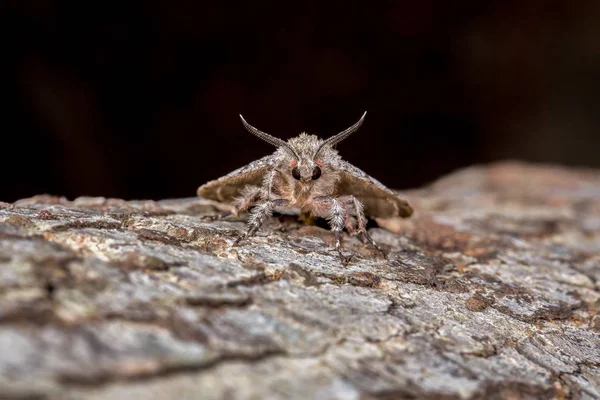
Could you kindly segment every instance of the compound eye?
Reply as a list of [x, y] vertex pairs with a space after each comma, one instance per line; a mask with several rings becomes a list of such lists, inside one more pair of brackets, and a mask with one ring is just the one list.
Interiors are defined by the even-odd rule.
[[314, 180], [318, 179], [321, 175], [321, 170], [319, 166], [315, 166], [312, 173], [312, 179]]
[[294, 167], [292, 170], [292, 177], [293, 175], [294, 179], [299, 180], [301, 179], [301, 175], [299, 170], [298, 167]]

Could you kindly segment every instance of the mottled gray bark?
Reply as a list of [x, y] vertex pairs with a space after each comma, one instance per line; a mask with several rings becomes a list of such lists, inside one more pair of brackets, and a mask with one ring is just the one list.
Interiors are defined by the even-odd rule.
[[555, 398], [600, 398], [600, 172], [505, 163], [459, 171], [425, 188], [403, 194], [417, 210], [411, 219], [382, 221], [369, 232], [390, 253], [389, 260], [355, 238], [345, 238], [344, 251], [357, 254], [348, 266], [342, 266], [334, 250], [331, 232], [315, 226], [303, 226], [291, 218], [269, 220], [259, 234], [236, 247], [230, 246], [245, 228], [242, 219], [205, 222], [198, 216], [217, 212], [218, 205], [201, 199], [133, 202], [109, 199], [81, 198], [72, 202], [46, 195], [0, 206], [0, 397], [96, 399], [137, 398], [176, 399], [238, 399]]

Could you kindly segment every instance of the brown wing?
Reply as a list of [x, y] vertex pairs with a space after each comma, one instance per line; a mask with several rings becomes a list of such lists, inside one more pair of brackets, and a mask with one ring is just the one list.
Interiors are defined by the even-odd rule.
[[368, 175], [361, 170], [346, 162], [342, 161], [340, 168], [340, 179], [338, 182], [337, 191], [338, 195], [353, 195], [363, 203], [365, 212], [367, 216], [375, 218], [408, 217], [413, 213], [412, 207], [404, 200], [400, 198], [381, 183]]
[[218, 179], [206, 183], [198, 188], [197, 193], [200, 197], [207, 199], [225, 202], [231, 202], [246, 185], [255, 185], [260, 186], [265, 174], [269, 168], [272, 156], [266, 156], [234, 171]]

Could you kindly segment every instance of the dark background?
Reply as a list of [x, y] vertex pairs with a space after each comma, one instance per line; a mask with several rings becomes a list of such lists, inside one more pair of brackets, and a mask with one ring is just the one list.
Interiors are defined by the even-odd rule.
[[82, 195], [134, 198], [194, 197], [197, 186], [271, 152], [273, 148], [245, 132], [238, 118], [240, 112], [257, 128], [287, 140], [304, 130], [327, 137], [347, 127], [369, 110], [362, 129], [337, 147], [344, 158], [393, 188], [417, 187], [462, 166], [504, 159], [514, 159], [600, 167], [600, 133], [600, 1], [491, 1], [443, 2], [421, 1], [248, 2], [239, 8], [219, 2], [124, 2], [118, 5], [48, 1], [4, 2], [0, 16], [1, 51], [0, 86], [3, 101], [0, 200], [10, 201], [46, 192], [71, 198]]

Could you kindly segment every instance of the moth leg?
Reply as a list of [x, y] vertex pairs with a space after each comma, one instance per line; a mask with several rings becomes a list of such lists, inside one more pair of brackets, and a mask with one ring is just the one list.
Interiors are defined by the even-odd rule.
[[362, 234], [363, 238], [367, 241], [380, 252], [381, 252], [385, 259], [387, 257], [387, 253], [371, 238], [366, 229], [367, 221], [364, 213], [364, 209], [362, 203], [354, 196], [348, 196], [348, 200], [354, 207], [354, 211], [356, 215], [357, 225], [357, 231]]
[[263, 180], [263, 198], [267, 198], [265, 199], [270, 202], [273, 186], [277, 172], [274, 168], [266, 174]]
[[215, 215], [204, 215], [199, 218], [204, 221], [211, 222], [218, 220], [220, 220], [230, 215], [234, 212], [230, 211], [226, 211]]
[[361, 241], [366, 244], [367, 240], [362, 236], [362, 232], [358, 228], [358, 216], [355, 217], [356, 212], [355, 207], [353, 200], [353, 196], [349, 195], [338, 196], [337, 199], [340, 203], [341, 202], [345, 209], [346, 213], [344, 221], [344, 226], [348, 232], [349, 235], [354, 236], [361, 235], [360, 238]]
[[347, 219], [348, 213], [342, 202], [333, 197], [327, 196], [319, 196], [312, 199], [315, 203], [317, 214], [324, 215], [328, 221], [335, 238], [335, 249], [338, 253], [341, 261], [343, 265], [347, 265], [350, 261], [353, 255], [346, 256], [342, 253], [341, 246], [341, 234], [345, 226], [345, 223]]
[[220, 220], [228, 216], [233, 215], [237, 216], [240, 213], [245, 211], [259, 200], [260, 196], [260, 187], [252, 185], [247, 185], [241, 192], [239, 197], [235, 198], [233, 205], [233, 210], [224, 212], [214, 215], [208, 215], [201, 217], [204, 220], [212, 222], [216, 220]]
[[344, 226], [350, 236], [355, 236], [361, 233], [356, 229], [357, 224], [356, 220], [352, 214], [354, 210], [353, 209], [353, 204], [345, 203], [342, 199], [344, 196], [338, 197], [338, 201], [342, 202], [345, 207]]
[[252, 185], [247, 185], [241, 192], [239, 197], [236, 198], [234, 202], [234, 210], [232, 213], [237, 216], [241, 212], [246, 211], [260, 199], [261, 190], [258, 186]]
[[266, 201], [262, 203], [257, 205], [252, 211], [249, 218], [248, 223], [248, 227], [245, 233], [241, 236], [234, 242], [234, 247], [240, 242], [253, 235], [257, 232], [267, 218], [271, 216], [275, 207], [283, 207], [287, 205], [290, 201], [283, 199], [275, 199], [277, 200]]

